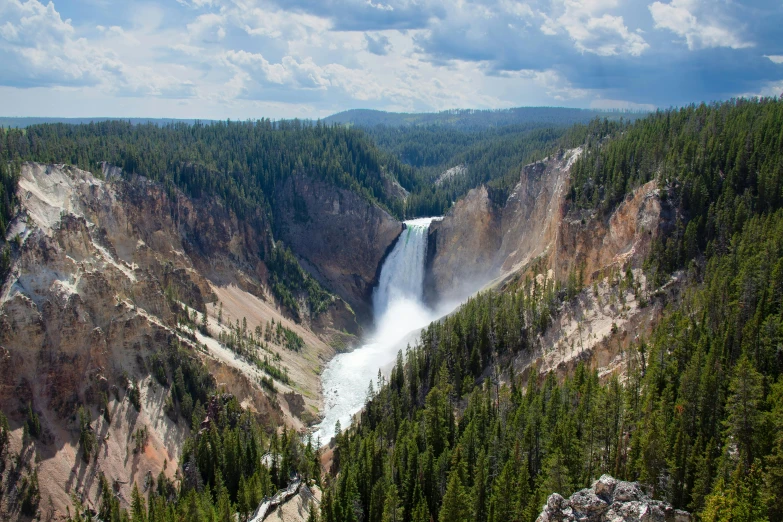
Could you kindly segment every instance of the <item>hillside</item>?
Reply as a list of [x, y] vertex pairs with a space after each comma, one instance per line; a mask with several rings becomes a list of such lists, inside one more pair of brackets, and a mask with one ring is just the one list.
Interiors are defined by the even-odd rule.
[[[80, 126], [46, 125], [2, 132], [3, 180], [3, 292], [0, 307], [0, 342], [3, 352], [0, 386], [0, 460], [3, 468], [1, 516], [23, 519], [35, 511], [62, 521], [75, 500], [105, 520], [132, 506], [135, 486], [147, 488], [155, 481], [164, 506], [184, 473], [195, 436], [214, 425], [220, 438], [241, 429], [243, 443], [280, 454], [313, 452], [313, 447], [282, 430], [304, 431], [318, 419], [322, 403], [319, 373], [336, 351], [349, 348], [369, 315], [369, 297], [382, 258], [403, 227], [383, 206], [386, 165], [357, 132], [311, 127], [280, 128], [266, 124], [178, 125], [158, 126], [110, 122]], [[278, 474], [257, 463], [244, 470], [253, 485], [240, 484], [230, 461], [222, 471], [232, 504], [252, 494], [243, 509], [254, 510], [260, 498], [287, 484], [290, 459]], [[364, 254], [346, 268], [345, 251], [329, 247], [336, 241]], [[311, 477], [312, 457], [294, 465]]]

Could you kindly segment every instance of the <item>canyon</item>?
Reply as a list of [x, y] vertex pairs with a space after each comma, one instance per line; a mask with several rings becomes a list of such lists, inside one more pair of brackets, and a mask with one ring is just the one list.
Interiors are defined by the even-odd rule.
[[[115, 483], [118, 497], [129, 503], [132, 484], [163, 472], [174, 478], [181, 444], [191, 429], [190, 423], [166, 415], [167, 391], [153, 378], [153, 356], [177, 345], [207, 366], [218, 388], [235, 396], [268, 425], [285, 425], [303, 433], [323, 419], [325, 402], [342, 400], [332, 385], [322, 384], [323, 373], [346, 357], [370, 357], [359, 374], [355, 402], [339, 416], [345, 420], [361, 405], [367, 385], [380, 369], [387, 370], [406, 343], [415, 343], [415, 332], [474, 293], [526, 277], [563, 280], [579, 272], [583, 289], [573, 303], [562, 309], [534, 351], [512, 362], [519, 373], [553, 370], [563, 373], [581, 360], [607, 375], [623, 371], [625, 347], [635, 334], [650, 330], [662, 308], [662, 298], [653, 299], [640, 269], [653, 241], [672, 226], [673, 214], [653, 181], [633, 191], [608, 217], [568, 208], [569, 169], [582, 151], [575, 148], [521, 168], [518, 182], [507, 196], [483, 185], [474, 189], [452, 207], [442, 220], [401, 223], [373, 201], [305, 174], [293, 175], [276, 189], [273, 225], [262, 212], [240, 218], [216, 197], [194, 199], [139, 176], [129, 176], [107, 164], [98, 175], [65, 165], [23, 164], [18, 190], [20, 209], [6, 234], [15, 246], [11, 270], [0, 300], [0, 407], [11, 414], [11, 449], [29, 460], [38, 460], [44, 507], [55, 520], [63, 518], [74, 495], [95, 506], [100, 472]], [[333, 294], [325, 312], [293, 314], [272, 295], [266, 260], [278, 237], [287, 245], [307, 272]], [[247, 357], [233, 351], [220, 339], [243, 323], [251, 333], [270, 324], [282, 325], [304, 341], [300, 352], [272, 342], [257, 351], [285, 369], [290, 383], [274, 380], [275, 392], [264, 386], [264, 369]], [[86, 403], [93, 413], [91, 428], [99, 437], [98, 459], [85, 463], [79, 452], [77, 405]], [[388, 295], [400, 289], [400, 282], [383, 272], [389, 263], [414, 282], [414, 294], [402, 308], [416, 317], [377, 311], [395, 302]], [[43, 432], [32, 453], [23, 437], [24, 413], [29, 407], [40, 416]], [[331, 438], [334, 416], [327, 415], [318, 432], [324, 439]], [[616, 281], [629, 270], [638, 288], [619, 288]], [[141, 452], [134, 447], [134, 434], [143, 428], [149, 437]], [[382, 315], [403, 317], [383, 333]], [[364, 344], [372, 336], [393, 341]], [[411, 236], [416, 247], [412, 253], [404, 248]]]

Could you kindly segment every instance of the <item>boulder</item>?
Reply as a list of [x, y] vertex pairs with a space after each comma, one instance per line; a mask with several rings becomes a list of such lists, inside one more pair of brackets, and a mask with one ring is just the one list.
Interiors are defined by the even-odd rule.
[[676, 510], [666, 502], [650, 499], [644, 492], [638, 483], [619, 481], [608, 475], [603, 475], [588, 488], [577, 492], [567, 499], [556, 493], [551, 494], [536, 522], [691, 522], [691, 515], [684, 511]]

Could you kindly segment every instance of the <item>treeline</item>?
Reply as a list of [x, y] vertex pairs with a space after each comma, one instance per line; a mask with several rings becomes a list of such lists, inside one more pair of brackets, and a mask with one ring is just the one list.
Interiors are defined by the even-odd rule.
[[[419, 185], [418, 190], [410, 195], [407, 202], [407, 210], [414, 215], [437, 215], [445, 213], [451, 205], [471, 189], [484, 184], [489, 186], [499, 202], [503, 203], [520, 179], [522, 167], [563, 149], [572, 148], [582, 144], [590, 137], [594, 140], [600, 140], [609, 134], [616, 133], [626, 126], [626, 121], [596, 120], [584, 125], [580, 124], [569, 128], [561, 127], [544, 127], [521, 130], [514, 128], [506, 128], [487, 133], [486, 137], [465, 148], [458, 148], [444, 165], [422, 171], [431, 181]], [[446, 179], [439, 178], [447, 168], [459, 165], [465, 166], [465, 172]]]
[[605, 216], [634, 189], [647, 181], [656, 180], [661, 192], [680, 217], [674, 234], [658, 245], [650, 261], [663, 273], [668, 273], [705, 252], [707, 256], [726, 253], [733, 238], [753, 215], [772, 212], [783, 205], [783, 105], [778, 99], [736, 99], [728, 102], [686, 107], [678, 110], [660, 111], [621, 130], [623, 137], [601, 145], [600, 140], [588, 139], [584, 156], [571, 168], [572, 180], [569, 198], [575, 208], [597, 209]]
[[0, 154], [8, 158], [53, 163], [67, 163], [96, 173], [102, 161], [121, 167], [128, 174], [138, 173], [157, 181], [171, 182], [191, 197], [198, 198], [205, 194], [222, 196], [229, 208], [241, 216], [256, 206], [265, 207], [275, 187], [296, 172], [303, 172], [355, 191], [382, 204], [389, 203], [383, 191], [382, 169], [395, 178], [399, 172], [409, 168], [387, 158], [359, 131], [298, 121], [272, 121], [264, 119], [244, 122], [183, 123], [134, 125], [120, 120], [77, 125], [53, 124], [32, 125], [23, 130], [9, 129], [0, 131]]
[[454, 109], [433, 113], [399, 113], [362, 109], [349, 110], [327, 117], [324, 121], [328, 123], [337, 123], [357, 126], [366, 128], [381, 125], [396, 127], [436, 126], [472, 132], [498, 127], [503, 127], [535, 123], [547, 126], [568, 126], [576, 124], [585, 124], [594, 119], [631, 120], [646, 116], [645, 111], [579, 109], [560, 107], [517, 107], [515, 108], [478, 110], [474, 109]]
[[[369, 390], [370, 399], [357, 425], [337, 437], [334, 456], [337, 473], [321, 504], [323, 521], [363, 520], [534, 521], [551, 491], [568, 495], [605, 473], [644, 483], [652, 495], [698, 514], [705, 521], [783, 520], [783, 215], [783, 101], [741, 101], [669, 111], [625, 127], [601, 147], [593, 143], [576, 170], [571, 202], [578, 207], [611, 210], [635, 185], [658, 178], [665, 205], [672, 205], [679, 220], [678, 229], [653, 253], [646, 266], [651, 280], [659, 285], [671, 270], [682, 270], [687, 285], [680, 301], [669, 304], [650, 338], [634, 342], [626, 356], [625, 378], [602, 382], [596, 373], [580, 367], [560, 384], [552, 373], [542, 379], [530, 378], [523, 388], [520, 377], [507, 370], [510, 360], [528, 355], [538, 336], [573, 293], [551, 284], [542, 287], [533, 280], [513, 284], [502, 293], [480, 295], [442, 322], [430, 326], [404, 360], [401, 353], [388, 381]], [[690, 244], [683, 238], [694, 221], [705, 228]], [[633, 162], [623, 163], [619, 151], [627, 151]]]

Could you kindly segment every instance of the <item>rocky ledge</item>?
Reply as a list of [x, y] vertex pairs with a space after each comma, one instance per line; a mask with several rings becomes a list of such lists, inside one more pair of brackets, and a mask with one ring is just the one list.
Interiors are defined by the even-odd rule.
[[590, 487], [577, 492], [567, 499], [556, 493], [549, 496], [547, 503], [536, 522], [569, 522], [573, 521], [588, 522], [690, 522], [692, 519], [689, 513], [675, 509], [668, 503], [651, 499], [643, 491], [638, 483], [619, 481], [608, 475], [604, 475]]

